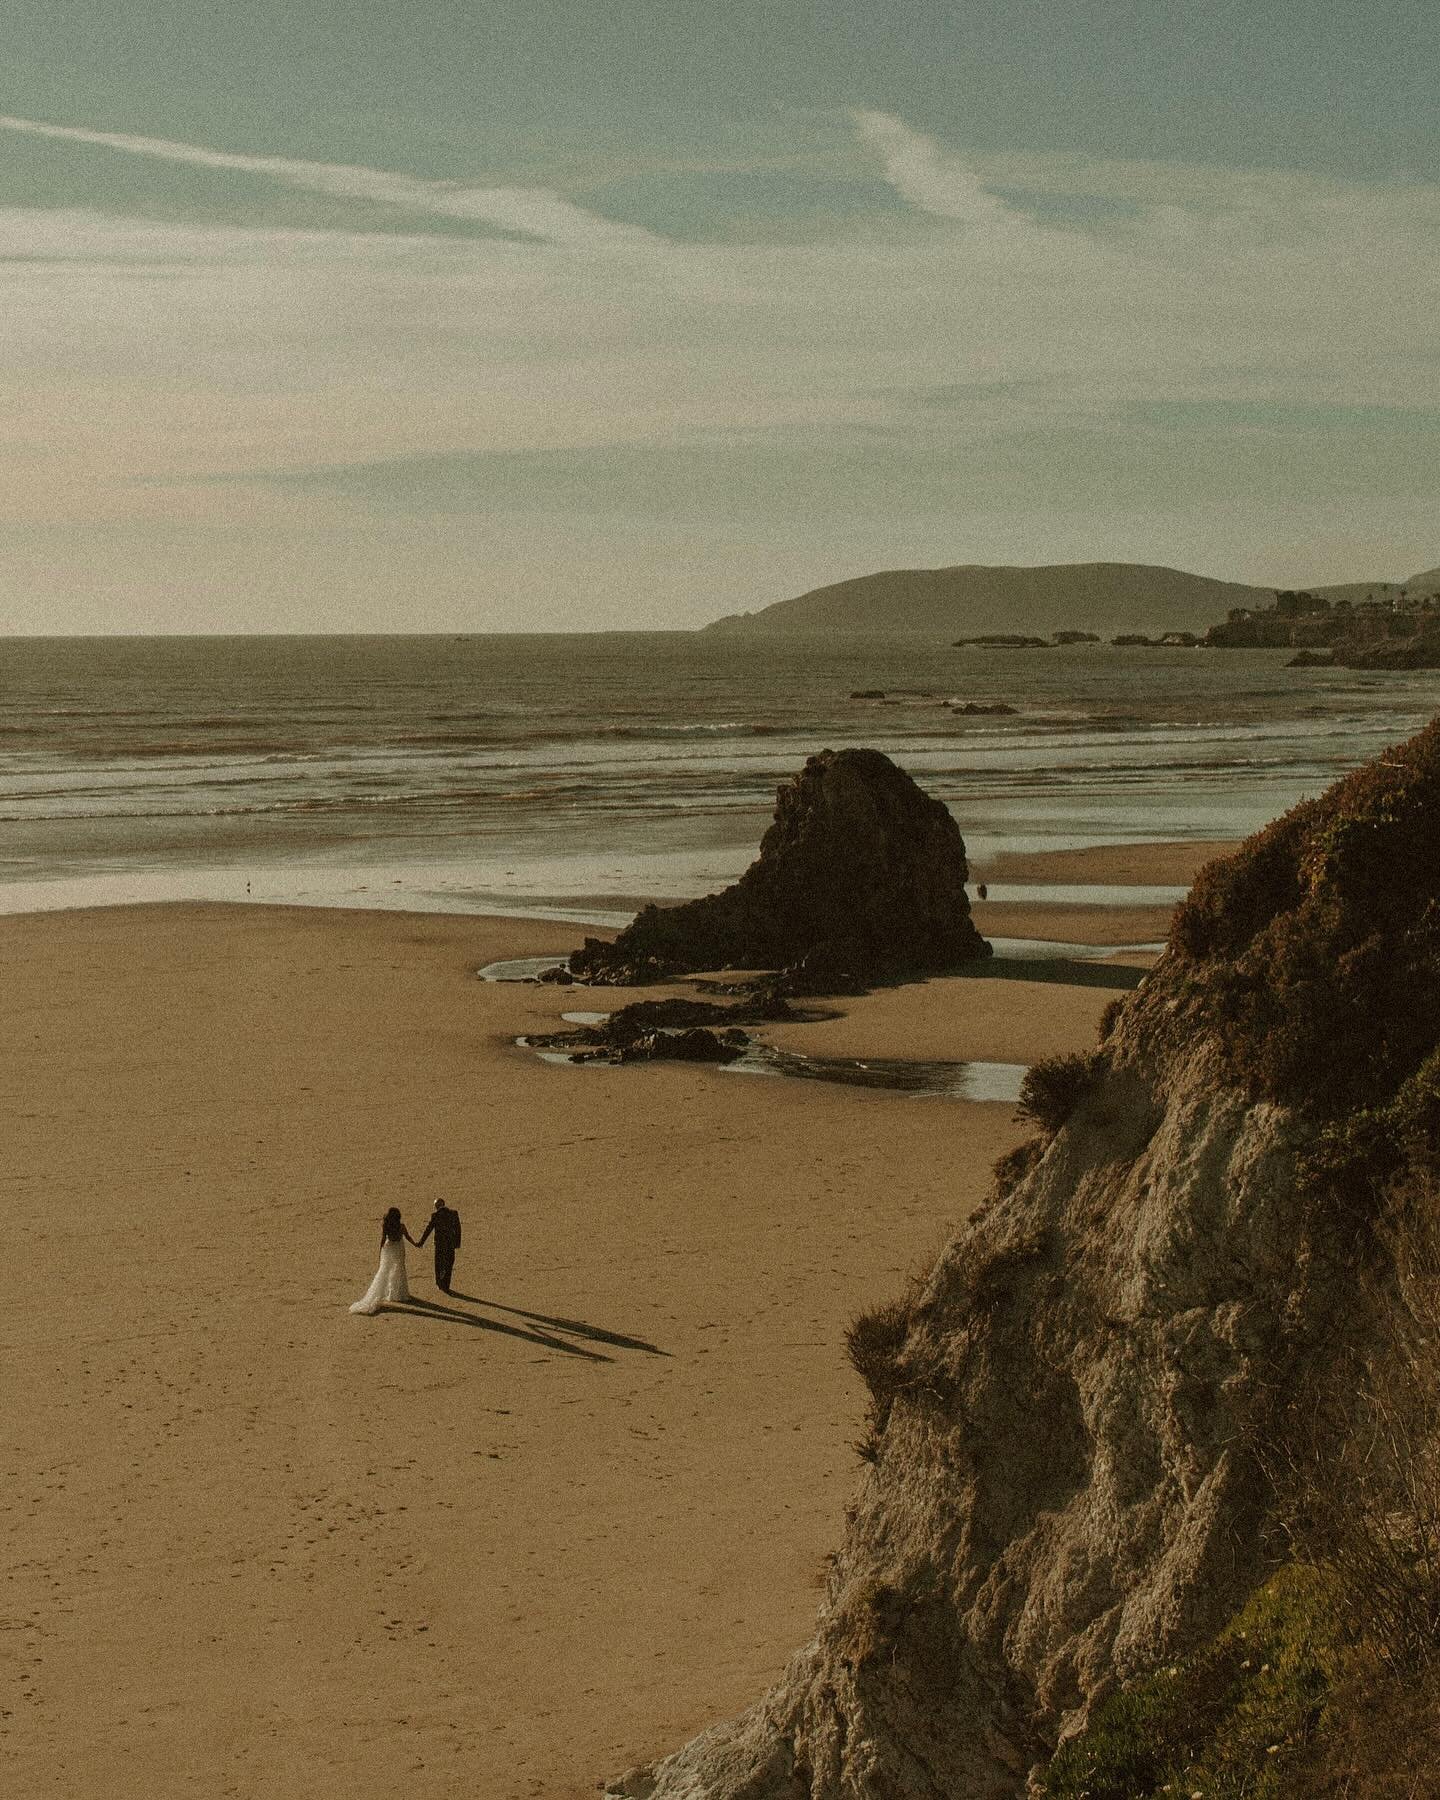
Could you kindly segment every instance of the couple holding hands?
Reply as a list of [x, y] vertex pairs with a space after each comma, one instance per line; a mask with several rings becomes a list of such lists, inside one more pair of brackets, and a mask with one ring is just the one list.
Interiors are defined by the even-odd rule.
[[381, 1222], [380, 1259], [378, 1270], [364, 1297], [349, 1307], [353, 1313], [374, 1314], [384, 1305], [407, 1302], [410, 1298], [406, 1274], [404, 1245], [407, 1241], [419, 1249], [433, 1233], [435, 1280], [440, 1292], [449, 1293], [455, 1254], [461, 1243], [461, 1223], [458, 1213], [442, 1199], [436, 1199], [430, 1219], [418, 1241], [412, 1238], [397, 1207], [389, 1207]]

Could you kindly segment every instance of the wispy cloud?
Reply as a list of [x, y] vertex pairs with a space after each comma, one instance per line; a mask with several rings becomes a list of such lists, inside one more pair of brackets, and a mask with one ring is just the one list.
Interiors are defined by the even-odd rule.
[[296, 189], [390, 208], [404, 213], [432, 215], [478, 223], [563, 246], [588, 249], [653, 242], [652, 234], [639, 227], [607, 219], [577, 206], [551, 189], [504, 186], [477, 186], [355, 166], [220, 151], [169, 140], [58, 125], [11, 116], [0, 116], [0, 130], [110, 150], [124, 154], [210, 170], [259, 176]]
[[859, 109], [853, 114], [862, 140], [881, 156], [886, 179], [903, 200], [923, 211], [975, 227], [1007, 227], [1025, 223], [1023, 216], [1013, 212], [1002, 199], [988, 191], [978, 174], [961, 159], [945, 154], [934, 140], [907, 127], [900, 119], [881, 112]]
[[[851, 115], [859, 142], [879, 157], [886, 180], [908, 206], [920, 212], [1007, 236], [1011, 250], [1020, 235], [1057, 256], [1083, 238], [1098, 248], [1133, 250], [1145, 239], [1166, 255], [1183, 257], [1186, 237], [1201, 254], [1235, 252], [1247, 238], [1280, 251], [1330, 238], [1341, 255], [1371, 243], [1394, 249], [1402, 233], [1417, 234], [1413, 246], [1431, 268], [1440, 229], [1440, 185], [1402, 178], [1386, 182], [1348, 181], [1295, 171], [1096, 158], [1076, 154], [1012, 152], [960, 155], [885, 112], [854, 110]], [[1047, 218], [1064, 229], [1048, 229], [1035, 215], [1042, 206]]]

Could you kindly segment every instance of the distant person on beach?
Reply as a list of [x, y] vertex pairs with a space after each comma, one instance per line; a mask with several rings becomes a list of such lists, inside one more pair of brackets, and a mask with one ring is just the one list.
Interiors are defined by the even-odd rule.
[[415, 1243], [404, 1224], [399, 1208], [392, 1206], [384, 1214], [381, 1224], [380, 1257], [378, 1270], [364, 1296], [350, 1307], [350, 1312], [373, 1315], [387, 1304], [408, 1302], [410, 1298], [406, 1274], [404, 1242]]
[[456, 1251], [461, 1245], [461, 1222], [458, 1213], [441, 1198], [435, 1201], [431, 1216], [418, 1243], [422, 1245], [434, 1233], [434, 1265], [436, 1286], [441, 1292], [449, 1293]]

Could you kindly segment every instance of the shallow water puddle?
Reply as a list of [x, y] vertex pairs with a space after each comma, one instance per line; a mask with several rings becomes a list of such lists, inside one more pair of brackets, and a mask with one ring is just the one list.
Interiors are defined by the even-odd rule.
[[872, 1058], [860, 1059], [816, 1057], [757, 1044], [735, 1063], [721, 1066], [729, 1072], [825, 1081], [925, 1096], [980, 1101], [1017, 1102], [1028, 1065], [987, 1061], [954, 1062]]
[[[1055, 940], [1012, 938], [993, 935], [989, 937], [995, 962], [1014, 961], [1072, 961], [1081, 962], [1102, 961], [1110, 957], [1140, 953], [1159, 953], [1166, 947], [1163, 941], [1116, 944], [1094, 944]], [[985, 963], [978, 962], [967, 965], [967, 973], [981, 975], [985, 974]]]
[[1190, 891], [1181, 885], [1038, 882], [993, 882], [988, 884], [984, 904], [1009, 903], [1072, 905], [1113, 908], [1178, 905]]
[[568, 959], [566, 955], [517, 958], [497, 961], [476, 970], [477, 979], [487, 982], [515, 982], [536, 981], [545, 971], [562, 966]]
[[[873, 1058], [857, 1059], [810, 1056], [755, 1042], [741, 1057], [731, 1063], [709, 1065], [723, 1072], [755, 1076], [815, 1080], [920, 1096], [1015, 1104], [1029, 1065], [986, 1061], [955, 1062]], [[612, 1062], [581, 1045], [578, 1052], [533, 1045], [523, 1036], [516, 1039], [516, 1047], [527, 1048], [541, 1060], [552, 1065], [611, 1069], [637, 1066]], [[576, 1014], [564, 1016], [575, 1024], [600, 1023], [606, 1015]]]

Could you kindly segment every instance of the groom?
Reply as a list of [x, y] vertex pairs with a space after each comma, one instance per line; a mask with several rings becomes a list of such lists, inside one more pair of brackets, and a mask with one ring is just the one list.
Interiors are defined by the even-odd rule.
[[436, 1199], [430, 1218], [419, 1241], [420, 1247], [434, 1233], [434, 1264], [436, 1285], [442, 1292], [449, 1293], [456, 1251], [461, 1245], [461, 1222], [458, 1213], [447, 1205], [443, 1199]]

